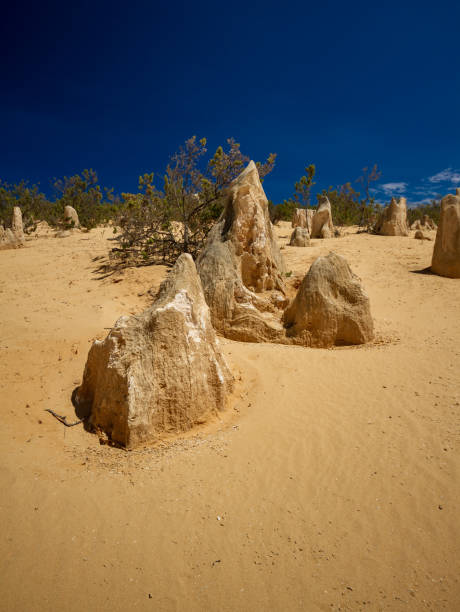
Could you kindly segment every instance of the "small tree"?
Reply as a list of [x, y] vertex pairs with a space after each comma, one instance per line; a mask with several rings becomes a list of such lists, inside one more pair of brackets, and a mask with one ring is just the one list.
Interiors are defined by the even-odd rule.
[[294, 213], [297, 208], [307, 208], [310, 203], [310, 195], [311, 189], [315, 183], [313, 180], [316, 170], [315, 164], [311, 164], [305, 168], [306, 175], [302, 176], [294, 185], [294, 194], [289, 199], [285, 200], [280, 204], [274, 206], [270, 213], [271, 221], [275, 223], [280, 220], [291, 221], [293, 217]]
[[316, 170], [315, 164], [311, 164], [305, 168], [306, 175], [302, 176], [299, 181], [295, 183], [295, 188], [294, 199], [298, 206], [299, 207], [307, 208], [310, 204], [310, 195], [311, 189], [315, 183], [313, 180]]
[[[241, 153], [239, 144], [232, 139], [228, 139], [228, 151], [219, 146], [213, 157], [206, 163], [204, 159], [207, 152], [205, 138], [198, 140], [193, 137], [186, 141], [172, 157], [164, 175], [163, 191], [158, 191], [153, 182], [153, 175], [145, 175], [148, 180], [140, 183], [140, 187], [149, 187], [145, 193], [126, 198], [121, 223], [122, 232], [118, 238], [121, 248], [116, 249], [117, 254], [124, 253], [126, 263], [135, 263], [140, 253], [143, 261], [152, 263], [159, 260], [163, 262], [173, 263], [181, 253], [186, 252], [196, 256], [203, 244], [209, 230], [222, 211], [225, 191], [229, 184], [242, 170], [249, 158]], [[271, 153], [265, 163], [257, 163], [262, 181], [274, 166], [276, 155]], [[142, 219], [139, 215], [140, 206], [147, 221], [142, 227]], [[133, 200], [137, 202], [136, 206], [132, 205]]]
[[362, 169], [363, 174], [355, 182], [362, 183], [366, 197], [363, 201], [362, 199], [361, 216], [359, 223], [360, 226], [364, 225], [368, 219], [367, 213], [374, 203], [375, 199], [370, 194], [371, 187], [372, 183], [380, 179], [382, 174], [376, 163], [372, 168], [366, 167]]
[[154, 176], [152, 172], [139, 177], [139, 192], [135, 194], [122, 193], [123, 202], [118, 220], [121, 231], [117, 239], [120, 246], [113, 249], [111, 254], [118, 260], [122, 259], [124, 263], [147, 264], [154, 257], [161, 261], [166, 262], [170, 251], [175, 246], [175, 237], [166, 201], [163, 194], [157, 190], [154, 184]]

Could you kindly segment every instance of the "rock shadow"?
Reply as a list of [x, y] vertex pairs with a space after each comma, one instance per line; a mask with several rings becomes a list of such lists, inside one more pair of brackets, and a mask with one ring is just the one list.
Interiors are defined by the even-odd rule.
[[431, 266], [418, 270], [412, 270], [409, 272], [416, 274], [421, 274], [438, 276], [437, 274], [432, 271]]

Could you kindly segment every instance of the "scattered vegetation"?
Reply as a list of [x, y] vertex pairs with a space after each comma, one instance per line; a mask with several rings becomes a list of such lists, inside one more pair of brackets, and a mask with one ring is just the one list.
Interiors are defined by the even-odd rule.
[[[357, 225], [368, 228], [382, 208], [371, 195], [372, 183], [380, 179], [381, 174], [376, 163], [372, 168], [366, 167], [362, 170], [363, 174], [354, 182], [363, 184], [365, 196], [361, 197], [360, 193], [353, 188], [351, 182], [335, 187], [330, 187], [317, 194], [318, 202], [323, 196], [327, 196], [331, 204], [333, 220], [338, 225]], [[295, 183], [292, 197], [275, 206], [271, 206], [270, 212], [273, 223], [279, 220], [291, 221], [296, 208], [310, 208], [311, 190], [314, 184], [314, 179], [316, 172], [315, 164], [311, 164], [305, 168], [305, 174]]]
[[61, 220], [64, 209], [67, 205], [72, 206], [77, 212], [79, 219], [81, 225], [88, 230], [105, 223], [117, 216], [120, 207], [118, 199], [113, 196], [113, 189], [101, 188], [98, 182], [97, 173], [91, 169], [84, 169], [80, 176], [79, 174], [61, 179], [55, 179], [53, 186], [58, 196], [55, 201], [55, 205], [60, 215], [59, 220]]
[[381, 205], [374, 202], [372, 197], [369, 202], [364, 198], [360, 198], [360, 193], [353, 188], [350, 182], [345, 183], [345, 184], [334, 189], [330, 186], [328, 190], [323, 190], [321, 194], [318, 194], [318, 199], [322, 196], [327, 196], [331, 204], [332, 216], [335, 225], [356, 225], [367, 228], [373, 223], [382, 208]]
[[115, 218], [119, 209], [119, 202], [113, 195], [113, 190], [101, 189], [96, 172], [91, 169], [85, 169], [81, 174], [54, 180], [53, 185], [56, 196], [53, 200], [49, 200], [39, 189], [39, 185], [30, 185], [23, 180], [18, 184], [9, 184], [0, 180], [0, 223], [6, 227], [11, 224], [13, 206], [19, 206], [22, 212], [24, 228], [27, 233], [34, 231], [39, 221], [46, 221], [51, 227], [61, 227], [63, 223], [63, 215], [65, 206], [70, 205], [76, 210], [83, 228], [89, 229]]
[[[212, 157], [207, 158], [207, 140], [193, 137], [186, 141], [172, 157], [163, 174], [157, 177], [151, 172], [139, 177], [138, 191], [134, 193], [123, 193], [120, 199], [113, 190], [101, 187], [95, 170], [87, 169], [78, 174], [53, 180], [54, 199], [48, 199], [40, 190], [38, 185], [30, 185], [25, 180], [13, 185], [0, 180], [0, 223], [7, 227], [11, 224], [13, 206], [21, 207], [25, 232], [35, 231], [38, 221], [46, 221], [51, 227], [63, 227], [64, 206], [70, 205], [76, 210], [82, 227], [88, 230], [98, 225], [113, 222], [116, 246], [112, 251], [111, 262], [121, 266], [148, 264], [158, 262], [173, 264], [181, 253], [187, 252], [195, 256], [202, 247], [210, 229], [222, 211], [226, 188], [249, 161], [233, 138], [228, 139], [226, 148], [219, 146]], [[373, 196], [372, 185], [382, 177], [378, 165], [362, 169], [362, 175], [354, 182], [361, 185], [364, 195], [355, 189], [351, 182], [324, 190], [316, 196], [318, 200], [325, 195], [330, 200], [334, 222], [338, 225], [357, 225], [366, 230], [371, 228], [382, 208]], [[277, 205], [269, 201], [271, 222], [290, 221], [296, 208], [310, 208], [316, 168], [313, 163], [305, 167], [305, 174], [295, 182], [292, 196]], [[435, 199], [430, 203], [408, 209], [408, 224], [428, 214], [438, 225], [440, 213], [440, 199]], [[264, 163], [256, 162], [262, 181], [274, 168], [277, 155], [272, 153]]]
[[314, 164], [311, 164], [305, 168], [306, 174], [301, 177], [294, 185], [294, 193], [290, 198], [275, 206], [270, 201], [269, 206], [270, 214], [272, 222], [275, 223], [280, 220], [291, 221], [296, 208], [308, 208], [310, 204], [310, 196], [311, 188], [315, 183], [313, 180], [316, 172], [316, 168]]
[[0, 180], [0, 224], [7, 228], [11, 225], [12, 215], [14, 206], [19, 206], [22, 212], [24, 229], [29, 232], [34, 230], [38, 221], [48, 218], [50, 223], [55, 224], [57, 220], [56, 208], [55, 204], [48, 201], [37, 185], [29, 185], [26, 181], [22, 181], [18, 184], [9, 184]]
[[[113, 250], [113, 256], [125, 264], [161, 262], [172, 265], [180, 254], [186, 252], [195, 257], [203, 245], [209, 231], [223, 209], [223, 196], [225, 189], [250, 160], [242, 154], [239, 143], [228, 138], [226, 151], [220, 146], [212, 157], [206, 162], [206, 139], [198, 140], [193, 136], [173, 155], [164, 175], [162, 189], [155, 184], [154, 173], [146, 174], [139, 179], [139, 192], [135, 194], [123, 194], [122, 212], [118, 223], [120, 231], [117, 237], [118, 247]], [[261, 180], [274, 168], [276, 154], [270, 154], [265, 163], [256, 162]]]

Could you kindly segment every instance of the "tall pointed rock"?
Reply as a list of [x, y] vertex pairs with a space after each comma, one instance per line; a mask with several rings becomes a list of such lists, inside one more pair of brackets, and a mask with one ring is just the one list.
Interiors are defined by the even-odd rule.
[[197, 268], [201, 279], [206, 300], [210, 308], [213, 325], [223, 335], [237, 340], [258, 342], [278, 340], [284, 333], [278, 317], [272, 315], [285, 304], [285, 288], [283, 279], [284, 265], [280, 251], [275, 239], [268, 211], [268, 202], [255, 164], [252, 160], [246, 168], [229, 186], [222, 215], [209, 234], [207, 242], [197, 261]]

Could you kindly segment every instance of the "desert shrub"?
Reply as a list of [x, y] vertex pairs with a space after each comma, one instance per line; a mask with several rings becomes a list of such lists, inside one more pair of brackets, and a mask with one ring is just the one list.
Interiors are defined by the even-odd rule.
[[46, 220], [52, 225], [58, 218], [58, 213], [56, 204], [48, 200], [43, 193], [40, 193], [38, 185], [29, 185], [25, 180], [17, 184], [9, 184], [0, 180], [0, 223], [6, 227], [11, 226], [12, 215], [14, 206], [20, 206], [23, 219], [24, 230], [28, 233], [35, 230], [37, 223], [42, 220]]
[[61, 179], [55, 179], [53, 185], [58, 197], [55, 202], [56, 210], [60, 216], [50, 224], [55, 225], [62, 220], [65, 206], [70, 205], [76, 210], [81, 225], [88, 230], [105, 223], [114, 218], [118, 212], [119, 203], [113, 194], [113, 189], [101, 188], [98, 181], [97, 173], [91, 169], [84, 169], [82, 173], [69, 177], [65, 176]]
[[[206, 161], [206, 139], [198, 140], [192, 136], [172, 157], [164, 175], [161, 190], [155, 183], [153, 172], [139, 178], [139, 190], [137, 194], [124, 194], [118, 221], [120, 231], [117, 237], [118, 246], [113, 249], [113, 259], [125, 265], [134, 265], [150, 263], [164, 263], [173, 264], [180, 254], [186, 252], [195, 257], [202, 247], [210, 229], [222, 212], [225, 191], [230, 183], [242, 170], [249, 158], [241, 153], [239, 144], [229, 138], [227, 151], [219, 146], [212, 158]], [[257, 163], [261, 180], [274, 168], [276, 154], [270, 154], [265, 163]]]
[[121, 263], [139, 265], [151, 263], [152, 259], [166, 263], [171, 253], [175, 251], [176, 238], [170, 212], [167, 208], [167, 203], [162, 193], [157, 190], [153, 183], [153, 174], [146, 174], [139, 178], [139, 192], [134, 194], [128, 193], [122, 193], [122, 203], [116, 223], [119, 229], [117, 240], [118, 246], [112, 249], [112, 256]]
[[284, 200], [281, 204], [276, 205], [272, 208], [273, 209], [269, 208], [270, 216], [272, 223], [276, 223], [281, 220], [284, 221], [290, 221], [292, 220], [295, 209], [299, 207], [297, 203], [292, 199], [288, 200]]
[[370, 224], [379, 207], [373, 201], [369, 202], [360, 198], [360, 193], [354, 190], [350, 182], [345, 184], [334, 189], [330, 186], [328, 190], [323, 190], [322, 193], [317, 195], [318, 201], [323, 196], [327, 196], [331, 204], [332, 216], [335, 225], [357, 225], [366, 226]]
[[22, 214], [25, 232], [34, 231], [38, 222], [45, 221], [52, 227], [59, 227], [63, 225], [64, 206], [68, 205], [73, 206], [77, 212], [81, 225], [88, 229], [107, 222], [115, 217], [118, 211], [119, 203], [112, 190], [106, 189], [102, 190], [98, 183], [97, 174], [92, 170], [84, 170], [81, 174], [57, 180], [55, 179], [53, 184], [56, 196], [54, 200], [50, 200], [40, 191], [38, 185], [30, 185], [25, 181], [15, 184], [9, 184], [0, 180], [0, 221], [4, 226], [9, 227], [11, 223], [13, 207], [20, 206]]
[[312, 186], [315, 184], [313, 180], [316, 172], [316, 168], [314, 164], [311, 164], [305, 168], [306, 174], [301, 177], [294, 185], [294, 191], [292, 196], [276, 206], [269, 202], [269, 212], [272, 223], [275, 223], [281, 220], [286, 221], [291, 221], [293, 217], [294, 213], [297, 208], [308, 208], [310, 204], [310, 195]]

